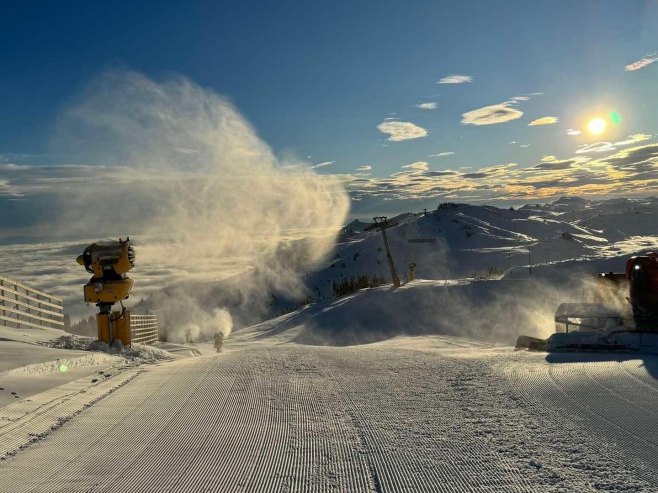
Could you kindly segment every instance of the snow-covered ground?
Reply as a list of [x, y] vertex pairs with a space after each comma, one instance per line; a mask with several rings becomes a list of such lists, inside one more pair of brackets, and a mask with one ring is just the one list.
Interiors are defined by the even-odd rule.
[[[233, 333], [222, 354], [213, 353], [209, 344], [200, 345], [203, 355], [130, 368], [90, 385], [89, 376], [1, 408], [0, 492], [175, 491], [452, 491], [531, 492], [658, 491], [658, 356], [630, 354], [556, 354], [517, 352], [501, 342], [531, 318], [511, 302], [504, 306], [504, 316], [494, 320], [487, 311], [480, 312], [480, 322], [463, 325], [477, 308], [473, 303], [451, 311], [446, 308], [473, 298], [489, 304], [495, 295], [512, 301], [541, 288], [528, 280], [467, 282], [417, 281], [400, 289], [376, 288], [333, 302], [313, 306]], [[497, 285], [506, 286], [503, 295], [492, 289]]]
[[[403, 336], [372, 344], [338, 347], [306, 346], [288, 342], [279, 333], [251, 343], [255, 330], [236, 335], [222, 354], [183, 359], [143, 368], [89, 408], [34, 438], [34, 442], [0, 463], [0, 492], [40, 491], [59, 492], [96, 491], [466, 491], [529, 492], [658, 491], [657, 445], [658, 362], [655, 358], [626, 355], [578, 355], [558, 356], [521, 352], [469, 338], [452, 336]], [[10, 434], [14, 421], [1, 421], [0, 433]]]
[[[336, 300], [332, 283], [362, 275], [390, 277], [379, 233], [360, 232], [366, 223], [352, 223], [331, 259], [306, 278], [316, 303], [245, 328], [238, 323], [220, 355], [209, 342], [190, 345], [160, 343], [160, 348], [115, 354], [81, 351], [85, 344], [61, 339], [60, 331], [0, 332], [0, 492], [177, 491], [321, 491], [658, 492], [658, 357], [644, 354], [558, 354], [515, 352], [511, 346], [519, 333], [545, 337], [553, 331], [553, 313], [560, 302], [581, 300], [589, 273], [623, 270], [627, 256], [658, 247], [656, 199], [591, 202], [567, 197], [551, 204], [525, 206], [516, 210], [466, 205], [447, 205], [426, 215], [402, 215], [388, 234], [401, 279], [409, 262], [415, 262], [418, 279], [395, 290], [388, 285], [363, 290]], [[210, 284], [200, 304], [216, 303], [222, 288]], [[273, 302], [273, 314], [291, 300]]]
[[61, 330], [51, 329], [19, 329], [0, 327], [0, 408], [20, 399], [29, 400], [32, 396], [82, 379], [89, 384], [94, 384], [126, 367], [168, 359], [174, 356], [165, 350], [139, 345], [121, 350], [105, 351], [97, 350], [96, 345], [92, 340], [73, 336]]

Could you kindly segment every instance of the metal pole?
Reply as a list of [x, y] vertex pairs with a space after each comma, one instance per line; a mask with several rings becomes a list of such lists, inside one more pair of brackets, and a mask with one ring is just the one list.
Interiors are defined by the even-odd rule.
[[533, 275], [532, 274], [532, 269], [531, 254], [530, 249], [528, 253], [529, 263], [529, 276]]
[[392, 277], [392, 281], [395, 287], [399, 287], [401, 285], [394, 266], [393, 260], [385, 231], [385, 223], [381, 223], [381, 229], [386, 250], [388, 262], [390, 267]]

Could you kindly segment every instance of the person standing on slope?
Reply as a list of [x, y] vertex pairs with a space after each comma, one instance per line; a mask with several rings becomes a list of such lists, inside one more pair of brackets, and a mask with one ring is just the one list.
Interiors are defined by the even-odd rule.
[[224, 334], [221, 332], [219, 332], [215, 334], [214, 339], [214, 346], [216, 350], [217, 354], [218, 353], [222, 351]]

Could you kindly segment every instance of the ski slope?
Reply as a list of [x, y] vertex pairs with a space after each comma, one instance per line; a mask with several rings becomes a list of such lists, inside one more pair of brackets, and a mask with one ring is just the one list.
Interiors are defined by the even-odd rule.
[[[26, 349], [11, 340], [0, 341], [11, 355], [0, 369], [0, 449], [0, 492], [231, 492], [235, 491], [382, 492], [415, 491], [438, 492], [658, 492], [658, 356], [621, 354], [556, 354], [515, 352], [509, 347], [520, 333], [545, 337], [553, 330], [553, 314], [559, 303], [581, 297], [590, 272], [619, 271], [630, 254], [658, 247], [653, 220], [658, 209], [657, 199], [600, 201], [565, 198], [550, 204], [526, 206], [517, 210], [453, 204], [424, 215], [404, 215], [388, 233], [401, 278], [408, 262], [415, 262], [418, 279], [395, 290], [383, 285], [334, 300], [331, 283], [359, 275], [388, 275], [380, 234], [359, 232], [365, 223], [352, 222], [334, 257], [305, 279], [317, 303], [269, 320], [292, 300], [278, 299], [262, 314], [248, 303], [241, 305], [248, 317], [227, 302], [236, 324], [223, 353], [213, 355], [211, 344], [198, 344], [196, 348], [168, 343], [164, 347], [178, 358], [138, 367], [89, 359], [85, 353], [45, 347], [21, 334]], [[208, 311], [225, 305], [221, 285], [204, 284], [196, 301]], [[87, 365], [62, 374], [53, 372], [53, 359], [69, 355]], [[505, 275], [499, 280], [472, 279], [491, 267]]]
[[[563, 357], [521, 352], [457, 336], [399, 337], [373, 344], [339, 347], [304, 346], [287, 341], [281, 334], [252, 342], [253, 332], [231, 338], [224, 353], [177, 360], [133, 370], [113, 392], [38, 437], [34, 442], [0, 462], [0, 492], [316, 491], [373, 492], [414, 491], [477, 492], [658, 491], [657, 360], [653, 357], [572, 355]], [[0, 421], [0, 434], [12, 423]]]

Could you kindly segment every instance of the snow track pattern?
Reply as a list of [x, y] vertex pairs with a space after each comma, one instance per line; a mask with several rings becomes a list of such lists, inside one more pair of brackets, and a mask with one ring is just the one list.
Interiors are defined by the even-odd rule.
[[514, 492], [573, 491], [658, 491], [657, 454], [658, 385], [635, 361], [551, 364], [531, 354], [480, 348], [417, 350], [385, 344], [346, 348], [260, 346], [216, 356], [191, 358], [151, 367], [38, 442], [0, 463], [0, 492], [298, 492]]
[[[658, 380], [647, 371], [642, 360], [623, 355], [566, 354], [549, 356], [550, 363], [538, 364], [537, 360], [546, 358], [543, 354], [532, 355], [521, 353], [523, 361], [516, 365], [508, 365], [505, 369], [517, 386], [525, 390], [521, 397], [522, 405], [531, 411], [536, 418], [572, 436], [577, 433], [583, 438], [579, 441], [572, 440], [562, 460], [571, 460], [570, 466], [592, 471], [591, 484], [594, 490], [612, 489], [623, 481], [618, 477], [625, 471], [632, 471], [632, 477], [624, 480], [629, 491], [658, 491]], [[655, 362], [655, 356], [645, 356]], [[544, 430], [546, 436], [550, 435], [550, 430]]]

